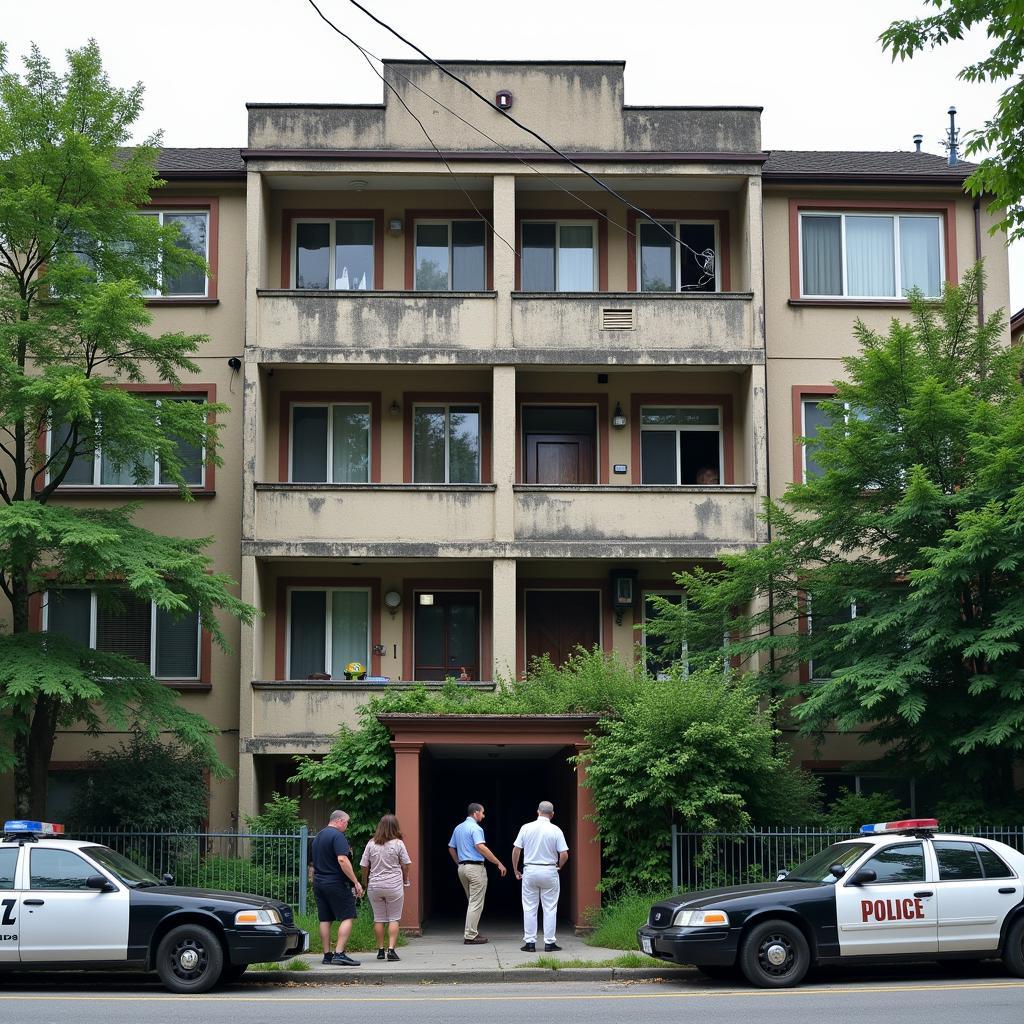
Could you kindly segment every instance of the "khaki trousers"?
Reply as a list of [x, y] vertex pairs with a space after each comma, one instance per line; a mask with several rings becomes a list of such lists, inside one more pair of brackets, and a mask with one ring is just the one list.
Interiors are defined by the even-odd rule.
[[478, 925], [483, 908], [488, 881], [484, 863], [460, 864], [458, 868], [458, 876], [466, 895], [468, 903], [465, 923], [464, 938], [469, 939], [477, 938], [478, 933]]

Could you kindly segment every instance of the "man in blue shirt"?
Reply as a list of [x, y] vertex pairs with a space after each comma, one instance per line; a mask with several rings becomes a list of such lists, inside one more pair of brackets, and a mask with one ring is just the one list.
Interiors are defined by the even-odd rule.
[[480, 824], [485, 816], [483, 806], [478, 803], [469, 803], [465, 821], [455, 827], [448, 845], [449, 853], [452, 859], [458, 866], [458, 876], [467, 897], [467, 910], [464, 934], [464, 944], [481, 944], [489, 941], [478, 933], [478, 926], [483, 907], [488, 882], [484, 861], [489, 861], [497, 866], [501, 878], [506, 876], [506, 867], [486, 846], [484, 831]]

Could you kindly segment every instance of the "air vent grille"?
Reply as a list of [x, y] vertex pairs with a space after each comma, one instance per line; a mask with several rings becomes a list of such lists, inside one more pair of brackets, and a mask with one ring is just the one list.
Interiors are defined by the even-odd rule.
[[604, 307], [601, 311], [601, 330], [613, 331], [634, 330], [634, 312], [632, 308], [610, 308]]

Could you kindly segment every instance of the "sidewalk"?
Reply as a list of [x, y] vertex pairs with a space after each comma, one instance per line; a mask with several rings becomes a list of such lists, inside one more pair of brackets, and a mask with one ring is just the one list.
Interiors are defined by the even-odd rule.
[[625, 978], [640, 980], [661, 979], [687, 973], [687, 969], [650, 960], [650, 966], [641, 968], [603, 967], [573, 968], [525, 968], [520, 965], [536, 962], [541, 956], [566, 962], [575, 961], [601, 962], [623, 957], [623, 951], [590, 946], [571, 933], [558, 938], [561, 952], [544, 954], [542, 941], [534, 954], [521, 952], [522, 937], [520, 932], [511, 933], [507, 924], [495, 931], [483, 931], [490, 941], [483, 945], [464, 945], [461, 928], [448, 927], [432, 928], [423, 936], [409, 939], [407, 945], [399, 948], [400, 963], [376, 961], [375, 952], [351, 954], [361, 963], [359, 967], [348, 968], [323, 965], [319, 954], [300, 957], [310, 965], [309, 971], [285, 971], [247, 972], [246, 980], [304, 982], [314, 984], [362, 984], [489, 983], [542, 981], [621, 980]]

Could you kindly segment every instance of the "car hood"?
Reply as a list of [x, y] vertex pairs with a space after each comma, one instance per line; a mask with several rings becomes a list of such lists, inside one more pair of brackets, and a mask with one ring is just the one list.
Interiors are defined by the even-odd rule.
[[724, 887], [689, 893], [681, 893], [669, 899], [660, 902], [657, 906], [664, 909], [674, 911], [681, 909], [702, 909], [721, 906], [730, 902], [756, 896], [778, 895], [817, 888], [829, 883], [789, 881], [783, 880], [775, 882], [754, 883]]
[[166, 897], [177, 902], [184, 898], [204, 902], [230, 904], [237, 906], [258, 908], [270, 906], [275, 907], [283, 906], [279, 901], [251, 894], [223, 891], [214, 889], [159, 885], [142, 888], [133, 891], [144, 893], [149, 897]]

